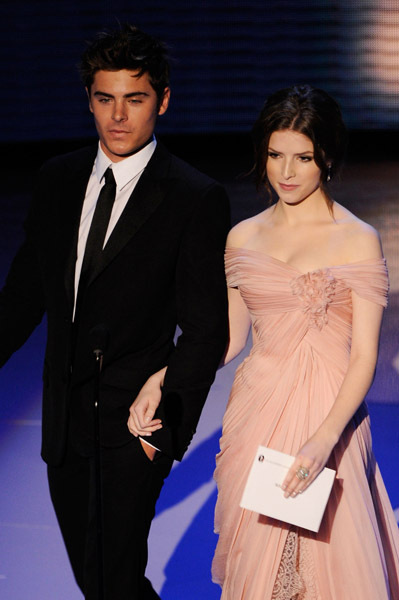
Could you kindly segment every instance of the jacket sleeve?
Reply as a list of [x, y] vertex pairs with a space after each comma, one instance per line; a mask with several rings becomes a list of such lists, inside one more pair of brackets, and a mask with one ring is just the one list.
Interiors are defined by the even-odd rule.
[[167, 454], [180, 461], [195, 432], [201, 412], [227, 342], [228, 326], [227, 296], [224, 269], [224, 251], [226, 238], [230, 225], [230, 215], [228, 198], [223, 188], [215, 183], [206, 189], [192, 216], [183, 236], [176, 271], [176, 299], [178, 322], [181, 333], [177, 341], [175, 349], [168, 362], [168, 367], [164, 383], [162, 399], [156, 416], [163, 420], [163, 428], [153, 433], [151, 442]]
[[34, 240], [38, 233], [37, 229], [38, 217], [35, 207], [36, 203], [34, 200], [25, 224], [25, 240], [16, 255], [12, 263], [4, 286], [0, 293], [0, 368], [9, 358], [28, 338], [34, 329], [43, 318], [45, 307], [42, 279], [39, 266], [37, 245]]

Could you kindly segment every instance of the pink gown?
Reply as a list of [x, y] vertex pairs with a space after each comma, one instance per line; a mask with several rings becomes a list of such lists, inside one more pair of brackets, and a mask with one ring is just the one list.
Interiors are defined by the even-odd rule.
[[223, 423], [223, 431], [216, 463], [215, 478], [219, 489], [215, 515], [215, 528], [219, 538], [212, 566], [213, 580], [223, 586], [222, 600], [399, 600], [399, 533], [387, 493], [372, 451], [368, 412], [364, 402], [348, 425], [327, 464], [338, 472], [319, 533], [303, 530], [240, 508], [239, 504], [248, 473], [259, 443], [293, 456], [319, 426], [331, 408], [348, 367], [351, 339], [351, 290], [361, 297], [384, 306], [387, 302], [388, 278], [384, 259], [370, 260], [325, 268], [303, 274], [294, 267], [257, 251], [229, 247], [226, 251], [226, 269], [228, 286], [238, 287], [251, 315], [256, 341], [249, 355], [237, 369]]

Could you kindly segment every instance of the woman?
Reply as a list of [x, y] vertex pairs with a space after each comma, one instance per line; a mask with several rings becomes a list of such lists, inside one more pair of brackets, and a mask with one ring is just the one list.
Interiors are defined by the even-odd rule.
[[[337, 173], [344, 155], [345, 130], [337, 103], [323, 91], [303, 86], [279, 91], [268, 99], [254, 127], [255, 165], [258, 186], [276, 191], [277, 202], [256, 216], [237, 225], [229, 234], [226, 251], [226, 272], [229, 289], [230, 340], [225, 363], [240, 353], [252, 325], [253, 344], [250, 354], [237, 369], [225, 416], [215, 475], [218, 488], [216, 523], [219, 539], [213, 563], [213, 579], [222, 586], [222, 600], [370, 600], [399, 599], [399, 533], [371, 447], [369, 420], [364, 399], [374, 375], [383, 308], [387, 302], [388, 281], [378, 233], [336, 202], [328, 195], [327, 182]], [[283, 495], [293, 497], [308, 487], [326, 465], [338, 471], [319, 533], [313, 533], [240, 508], [239, 503], [259, 443], [297, 457], [283, 484]]]

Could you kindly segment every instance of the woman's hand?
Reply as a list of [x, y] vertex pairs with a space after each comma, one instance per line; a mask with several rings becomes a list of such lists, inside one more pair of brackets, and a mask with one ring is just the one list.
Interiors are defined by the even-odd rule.
[[136, 437], [140, 436], [144, 437], [151, 436], [154, 431], [162, 428], [162, 423], [160, 419], [153, 419], [154, 415], [159, 405], [162, 394], [162, 387], [166, 370], [165, 367], [150, 377], [141, 389], [137, 397], [130, 407], [129, 411], [130, 415], [127, 424], [129, 431]]
[[330, 439], [318, 431], [305, 443], [298, 453], [282, 485], [285, 497], [295, 497], [298, 493], [302, 493], [316, 478], [325, 466], [337, 441]]

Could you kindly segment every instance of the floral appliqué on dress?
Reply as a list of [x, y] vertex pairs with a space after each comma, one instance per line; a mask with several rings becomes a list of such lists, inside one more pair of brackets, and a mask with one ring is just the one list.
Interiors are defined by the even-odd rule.
[[336, 282], [329, 269], [320, 269], [299, 276], [291, 280], [290, 285], [291, 285], [292, 293], [300, 299], [303, 305], [302, 311], [308, 314], [310, 327], [317, 327], [320, 331], [328, 321], [327, 310], [328, 306], [331, 302], [334, 295]]

